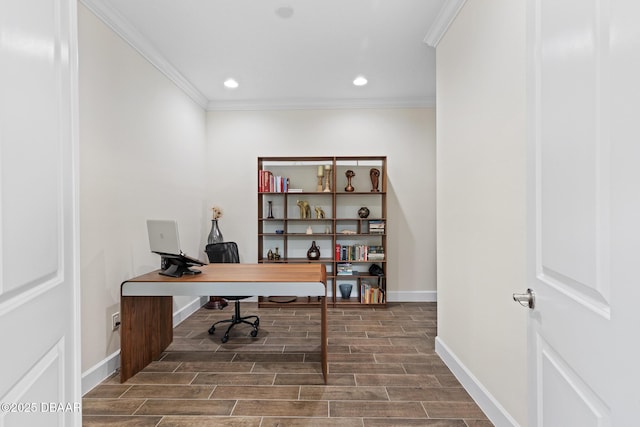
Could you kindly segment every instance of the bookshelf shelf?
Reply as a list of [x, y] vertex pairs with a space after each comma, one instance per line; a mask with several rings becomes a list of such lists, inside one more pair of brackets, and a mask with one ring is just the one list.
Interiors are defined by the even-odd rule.
[[[324, 263], [327, 268], [328, 299], [330, 305], [377, 306], [386, 306], [386, 280], [369, 273], [369, 267], [374, 264], [386, 271], [387, 226], [386, 209], [386, 156], [359, 156], [351, 157], [258, 157], [258, 192], [258, 263]], [[313, 240], [320, 249], [320, 260], [309, 260], [306, 254]], [[350, 298], [342, 299], [338, 288], [343, 282], [353, 285]], [[261, 307], [282, 306], [283, 302], [274, 302], [274, 297], [261, 297], [258, 302]], [[297, 298], [294, 305], [317, 304], [317, 298]], [[345, 262], [350, 264], [350, 274], [336, 274]], [[369, 216], [364, 218], [359, 217], [359, 210], [364, 207], [369, 210]], [[268, 257], [269, 250], [273, 254], [277, 249], [280, 258], [275, 260]], [[355, 191], [344, 191], [350, 182]], [[369, 252], [378, 254], [372, 258], [368, 257]], [[346, 251], [343, 257], [335, 251]], [[376, 301], [370, 302], [374, 294]]]

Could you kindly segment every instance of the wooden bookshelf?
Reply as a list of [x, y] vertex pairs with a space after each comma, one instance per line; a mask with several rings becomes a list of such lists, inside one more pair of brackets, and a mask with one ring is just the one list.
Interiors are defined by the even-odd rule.
[[[258, 263], [325, 263], [327, 270], [328, 303], [332, 306], [385, 306], [387, 298], [386, 279], [369, 273], [369, 267], [374, 264], [387, 272], [387, 179], [386, 156], [358, 156], [354, 157], [259, 157], [257, 166], [258, 226]], [[293, 302], [290, 297], [259, 297], [259, 307], [280, 307], [284, 305], [301, 305], [318, 304], [317, 298], [298, 298]], [[320, 251], [320, 259], [308, 259], [307, 252], [314, 240]], [[345, 262], [351, 263], [352, 269], [349, 274], [338, 274], [338, 266]], [[349, 298], [342, 298], [340, 288], [342, 284], [352, 285], [352, 290]], [[336, 244], [341, 258], [344, 252], [341, 248], [355, 248], [343, 255], [346, 259], [337, 259]], [[364, 206], [370, 211], [366, 218], [360, 218], [359, 213]], [[380, 172], [377, 180], [371, 177], [372, 168]], [[308, 204], [310, 210], [305, 210], [298, 205], [299, 201]], [[349, 181], [346, 175], [351, 170], [354, 174]], [[373, 260], [368, 255], [372, 250], [376, 253]], [[353, 191], [346, 191], [350, 181]]]

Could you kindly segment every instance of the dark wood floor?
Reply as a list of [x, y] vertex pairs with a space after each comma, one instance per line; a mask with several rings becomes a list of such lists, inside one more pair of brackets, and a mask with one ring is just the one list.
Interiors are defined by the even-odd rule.
[[434, 352], [434, 338], [436, 334], [436, 303], [391, 303], [384, 309], [361, 308], [329, 309], [329, 384], [324, 386], [319, 359], [320, 314], [318, 308], [258, 308], [255, 302], [242, 303], [243, 315], [256, 314], [260, 315], [260, 332], [256, 338], [250, 338], [250, 326], [236, 326], [227, 344], [221, 344], [222, 327], [211, 337], [207, 332], [213, 321], [232, 316], [232, 304], [223, 310], [201, 309], [175, 328], [173, 342], [159, 361], [154, 362], [124, 384], [120, 384], [118, 375], [108, 379], [85, 395], [83, 401], [83, 426], [152, 426], [327, 427], [357, 426], [362, 427], [416, 426], [447, 427], [486, 427], [493, 426]]

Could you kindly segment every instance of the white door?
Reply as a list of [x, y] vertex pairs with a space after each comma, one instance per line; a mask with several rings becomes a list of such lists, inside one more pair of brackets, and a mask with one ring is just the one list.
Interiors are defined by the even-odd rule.
[[640, 25], [640, 3], [636, 0], [531, 0], [528, 13], [530, 26], [531, 80], [529, 222], [529, 284], [535, 294], [535, 308], [530, 311], [529, 331], [530, 379], [530, 427], [640, 426], [639, 360], [640, 356], [640, 274], [636, 266], [640, 266]]
[[0, 0], [0, 338], [2, 342], [0, 357], [0, 427], [81, 425], [80, 396], [78, 265], [77, 168], [77, 25], [75, 0]]

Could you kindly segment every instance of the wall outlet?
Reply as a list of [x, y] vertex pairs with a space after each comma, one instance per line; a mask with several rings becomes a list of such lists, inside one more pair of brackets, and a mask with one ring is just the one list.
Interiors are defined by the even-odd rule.
[[120, 312], [117, 312], [112, 315], [112, 330], [115, 331], [119, 329], [120, 325]]

